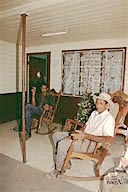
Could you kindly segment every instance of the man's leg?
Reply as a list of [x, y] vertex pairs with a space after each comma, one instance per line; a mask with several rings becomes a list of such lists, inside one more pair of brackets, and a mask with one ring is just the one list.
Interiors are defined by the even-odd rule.
[[[60, 172], [62, 168], [64, 161], [66, 157], [67, 153], [72, 141], [72, 139], [68, 138], [67, 139], [68, 133], [69, 132], [56, 132], [55, 134], [54, 132], [53, 138], [54, 144], [56, 147], [57, 152], [56, 157], [54, 156], [55, 158], [54, 159], [55, 165], [56, 163], [55, 167], [58, 172]], [[89, 141], [82, 143], [82, 141], [76, 141], [75, 144], [73, 151], [80, 152], [84, 152], [88, 149], [87, 148]], [[55, 175], [59, 174], [55, 172], [52, 173], [51, 171], [51, 176], [55, 174]], [[48, 176], [50, 175], [49, 173]]]
[[58, 142], [68, 136], [68, 132], [56, 132], [53, 134], [53, 139], [55, 147], [56, 146]]
[[57, 149], [59, 141], [63, 139], [68, 136], [68, 132], [55, 132], [52, 137], [53, 139], [54, 146], [53, 147], [53, 157], [54, 163], [56, 166], [56, 159]]
[[34, 106], [30, 104], [27, 104], [25, 108], [25, 113], [26, 123], [26, 127], [27, 135], [31, 136], [31, 132], [32, 120], [32, 115], [41, 115], [43, 111], [42, 110], [40, 107]]
[[[54, 160], [56, 169], [60, 172], [64, 162], [64, 160], [66, 157], [67, 153], [72, 141], [70, 138], [65, 138], [68, 136], [68, 132], [56, 132], [56, 134], [55, 132], [53, 136], [54, 146], [55, 144]], [[80, 152], [81, 141], [76, 141], [75, 145], [75, 149], [74, 150], [78, 152], [79, 150]]]
[[[64, 139], [59, 142], [58, 143], [57, 151], [56, 162], [56, 169], [60, 172], [62, 168], [64, 161], [66, 157], [67, 153], [72, 141], [72, 139], [66, 138]], [[78, 152], [85, 153], [87, 150], [87, 146], [88, 148], [89, 141], [87, 140], [84, 142], [83, 142], [80, 140], [76, 140], [75, 143], [73, 150], [74, 152]], [[94, 150], [95, 144], [93, 141], [90, 147], [90, 150], [88, 151], [92, 152]]]
[[72, 139], [68, 138], [66, 138], [58, 142], [57, 152], [56, 159], [56, 167], [57, 171], [59, 171], [60, 172], [62, 168], [64, 161], [66, 157], [67, 153], [72, 141]]

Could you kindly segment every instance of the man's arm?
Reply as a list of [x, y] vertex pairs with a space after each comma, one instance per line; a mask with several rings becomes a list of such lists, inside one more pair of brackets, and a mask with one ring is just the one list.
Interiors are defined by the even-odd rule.
[[108, 140], [109, 139], [113, 138], [110, 136], [97, 136], [89, 134], [87, 134], [83, 133], [85, 134], [85, 139], [87, 139], [97, 142], [102, 143], [106, 143]]
[[79, 132], [79, 133], [72, 134], [71, 136], [72, 136], [74, 140], [82, 140], [86, 139], [91, 140], [95, 142], [104, 143], [106, 143], [108, 139], [113, 138], [110, 136], [97, 136], [89, 134], [83, 132]]
[[35, 97], [36, 93], [36, 88], [34, 86], [31, 91], [32, 91], [32, 105], [35, 106], [36, 105], [36, 101]]

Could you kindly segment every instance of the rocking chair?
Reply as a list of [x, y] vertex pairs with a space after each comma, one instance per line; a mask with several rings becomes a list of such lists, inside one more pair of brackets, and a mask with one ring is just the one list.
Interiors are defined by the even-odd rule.
[[[64, 163], [62, 167], [61, 174], [63, 174], [65, 172], [66, 168], [67, 165], [70, 160], [70, 159], [75, 158], [87, 160], [86, 159], [93, 161], [94, 161], [95, 165], [94, 168], [95, 176], [98, 177], [99, 175], [99, 169], [102, 163], [108, 152], [108, 149], [113, 140], [113, 137], [106, 136], [106, 139], [101, 139], [101, 138], [97, 136], [89, 135], [90, 136], [85, 139], [89, 140], [89, 142], [86, 153], [74, 152], [73, 150], [75, 142], [75, 140], [73, 140], [71, 144], [66, 157]], [[81, 127], [81, 129], [84, 128], [84, 124], [81, 124], [78, 122], [77, 121], [68, 119], [66, 122], [67, 128], [68, 130], [70, 127], [74, 127], [76, 129]], [[90, 148], [92, 141], [93, 143], [95, 142], [96, 144], [94, 150], [91, 152], [90, 153]], [[84, 141], [85, 140], [81, 141], [84, 142]], [[100, 143], [100, 148], [99, 146]]]
[[[48, 110], [44, 110], [41, 116], [38, 120], [38, 125], [37, 125], [35, 133], [42, 135], [46, 135], [52, 133], [52, 131], [54, 131], [57, 127], [52, 128], [52, 124], [54, 119], [55, 113], [57, 109], [58, 104], [60, 99], [61, 93], [61, 91], [57, 93], [55, 92], [53, 92], [51, 91], [52, 96], [55, 97], [55, 103], [56, 103], [55, 107], [50, 106]], [[47, 124], [46, 125], [48, 129], [48, 131], [47, 132], [43, 132], [42, 129], [41, 130], [43, 124]]]
[[125, 123], [125, 119], [128, 113], [128, 95], [121, 91], [117, 91], [112, 94], [113, 100], [113, 101], [118, 103], [119, 105], [119, 112], [116, 118], [116, 134], [120, 134], [125, 136], [125, 140], [127, 141], [128, 137], [128, 128], [126, 124]]
[[[72, 142], [67, 153], [67, 155], [64, 162], [61, 170], [61, 174], [63, 174], [65, 172], [67, 165], [72, 158], [82, 159], [86, 160], [90, 160], [94, 162], [94, 168], [95, 176], [98, 177], [99, 177], [99, 170], [101, 166], [101, 165], [108, 153], [109, 148], [114, 139], [114, 137], [106, 136], [105, 139], [103, 139], [100, 137], [88, 134], [86, 139], [88, 140], [89, 141], [86, 152], [85, 153], [79, 152], [74, 152], [73, 150], [75, 142], [75, 140], [72, 140]], [[65, 126], [65, 130], [69, 131], [74, 129], [75, 130], [79, 129], [79, 130], [84, 128], [84, 124], [80, 123], [75, 120], [67, 119]], [[95, 147], [94, 148], [92, 152], [91, 145], [93, 143], [95, 143]], [[83, 141], [82, 139], [81, 145], [86, 140], [84, 139]], [[75, 177], [76, 179], [81, 178], [79, 177]], [[118, 115], [119, 111], [117, 114]], [[74, 178], [73, 176], [72, 178]]]

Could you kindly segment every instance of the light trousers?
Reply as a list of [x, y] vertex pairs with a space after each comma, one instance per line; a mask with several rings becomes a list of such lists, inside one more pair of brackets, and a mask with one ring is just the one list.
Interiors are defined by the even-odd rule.
[[[53, 138], [54, 144], [56, 147], [56, 153], [55, 164], [56, 164], [55, 166], [58, 171], [61, 171], [63, 164], [67, 154], [69, 148], [71, 144], [72, 140], [71, 138], [67, 138], [68, 134], [68, 132], [56, 132], [53, 134]], [[87, 150], [87, 146], [88, 148], [89, 141], [87, 140], [82, 143], [82, 141], [80, 140], [76, 140], [75, 143], [73, 150], [75, 152], [80, 152], [85, 153]], [[91, 145], [90, 150], [90, 152], [92, 152], [95, 146], [95, 145], [94, 141]]]

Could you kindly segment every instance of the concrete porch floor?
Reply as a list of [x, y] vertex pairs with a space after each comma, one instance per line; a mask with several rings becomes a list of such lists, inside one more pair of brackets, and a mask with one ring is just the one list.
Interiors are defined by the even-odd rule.
[[[54, 168], [52, 144], [51, 144], [49, 136], [45, 135], [36, 135], [34, 129], [32, 132], [32, 138], [29, 139], [26, 143], [27, 162], [26, 165], [28, 165], [37, 169], [44, 172], [49, 172]], [[10, 131], [10, 129], [17, 126], [17, 122], [15, 121], [10, 121], [12, 122], [5, 123], [0, 125], [0, 153], [1, 153], [19, 161], [22, 162], [22, 157], [19, 138], [18, 133]], [[121, 156], [124, 149], [124, 140], [123, 136], [116, 136], [115, 140], [110, 149], [109, 154], [104, 161], [100, 170], [101, 175], [103, 173], [115, 165], [116, 162], [117, 166]], [[93, 162], [87, 161], [76, 160], [72, 160], [72, 167], [69, 171], [68, 169], [65, 174], [71, 176], [69, 175], [78, 176], [94, 176], [93, 166]], [[70, 182], [77, 186], [81, 187], [85, 189], [93, 192], [97, 192], [100, 191], [100, 182], [99, 180], [89, 181], [69, 181], [71, 180], [67, 181]], [[56, 131], [61, 129], [61, 125], [57, 124], [53, 124], [53, 126], [57, 126], [58, 127]]]

